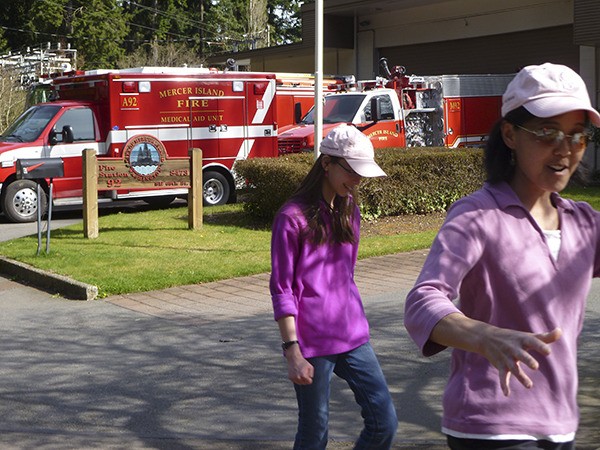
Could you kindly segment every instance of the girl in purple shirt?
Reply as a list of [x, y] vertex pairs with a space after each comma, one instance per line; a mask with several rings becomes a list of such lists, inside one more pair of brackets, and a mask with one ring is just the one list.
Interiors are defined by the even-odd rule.
[[583, 80], [567, 66], [548, 64], [524, 67], [509, 84], [503, 97], [502, 118], [492, 131], [484, 154], [488, 180], [482, 189], [453, 204], [436, 238], [416, 284], [407, 297], [405, 307], [405, 326], [426, 357], [453, 346], [451, 373], [443, 398], [444, 411], [442, 427], [451, 449], [573, 449], [578, 422], [577, 391], [577, 340], [582, 328], [586, 301], [592, 277], [600, 275], [600, 215], [587, 204], [563, 199], [557, 193], [564, 189], [581, 161], [589, 136], [589, 123], [600, 126], [600, 115], [592, 106]]
[[332, 130], [320, 145], [321, 154], [297, 191], [276, 215], [272, 229], [272, 270], [270, 284], [275, 319], [278, 323], [282, 339], [282, 346], [288, 367], [288, 377], [294, 383], [299, 409], [299, 420], [294, 449], [325, 449], [327, 445], [330, 385], [333, 373], [347, 381], [354, 394], [364, 419], [364, 428], [355, 445], [355, 449], [390, 449], [398, 424], [397, 417], [385, 379], [369, 341], [369, 327], [354, 277], [359, 241], [360, 213], [352, 194], [363, 177], [386, 176], [374, 160], [374, 151], [370, 140], [353, 126], [341, 125]]

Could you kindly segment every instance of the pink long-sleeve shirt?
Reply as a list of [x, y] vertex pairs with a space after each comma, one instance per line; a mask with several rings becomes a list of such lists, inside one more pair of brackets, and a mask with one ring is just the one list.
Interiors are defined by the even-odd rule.
[[512, 377], [510, 397], [505, 397], [501, 390], [497, 371], [482, 355], [453, 349], [451, 371], [444, 395], [443, 427], [450, 431], [480, 435], [525, 434], [537, 436], [566, 435], [575, 432], [578, 426], [578, 408], [576, 400], [578, 384], [577, 361], [577, 339], [582, 329], [585, 307], [592, 279], [600, 273], [600, 215], [586, 203], [567, 200], [553, 193], [552, 199], [559, 212], [562, 242], [557, 260], [553, 259], [542, 231], [507, 183], [495, 185], [486, 184], [483, 189], [455, 203], [448, 212], [447, 218], [432, 246], [426, 261], [413, 289], [408, 294], [405, 306], [405, 327], [426, 356], [442, 351], [444, 347], [430, 341], [429, 337], [437, 322], [450, 313], [460, 312], [468, 317], [501, 327], [536, 333], [547, 332], [559, 326], [563, 332], [562, 338], [551, 345], [552, 354], [547, 357], [534, 355], [540, 364], [539, 371], [526, 370], [533, 382], [533, 388], [526, 389]]
[[[360, 221], [360, 214], [357, 207], [352, 220], [356, 242], [339, 244], [333, 243], [315, 245], [303, 233], [307, 225], [306, 220], [298, 204], [289, 201], [276, 215], [272, 228], [271, 260], [272, 264], [270, 287], [275, 320], [288, 316], [294, 316], [297, 335], [303, 356], [307, 358], [343, 353], [354, 349], [369, 341], [369, 328], [360, 295], [354, 280], [354, 271], [357, 258]], [[322, 213], [328, 227], [331, 223], [326, 204], [322, 202]]]

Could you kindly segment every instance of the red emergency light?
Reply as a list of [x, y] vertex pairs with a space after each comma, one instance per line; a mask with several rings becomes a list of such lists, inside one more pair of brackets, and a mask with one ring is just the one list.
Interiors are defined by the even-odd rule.
[[264, 82], [262, 83], [255, 83], [253, 88], [255, 96], [256, 95], [263, 95], [266, 91], [268, 84], [269, 83]]
[[136, 93], [138, 92], [137, 83], [138, 82], [132, 81], [124, 81], [122, 84], [122, 92], [125, 93]]

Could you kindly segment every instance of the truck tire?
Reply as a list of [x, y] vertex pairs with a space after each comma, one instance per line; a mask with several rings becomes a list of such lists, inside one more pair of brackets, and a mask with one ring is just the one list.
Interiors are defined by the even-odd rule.
[[[2, 209], [5, 215], [11, 222], [22, 223], [36, 221], [38, 204], [37, 197], [37, 183], [32, 180], [17, 180], [4, 187], [2, 195]], [[41, 193], [41, 207], [42, 215], [46, 214], [47, 204], [47, 197], [45, 192], [42, 188]]]
[[221, 173], [213, 171], [208, 171], [203, 174], [203, 205], [208, 206], [223, 205], [227, 203], [230, 195], [230, 186], [226, 178]]

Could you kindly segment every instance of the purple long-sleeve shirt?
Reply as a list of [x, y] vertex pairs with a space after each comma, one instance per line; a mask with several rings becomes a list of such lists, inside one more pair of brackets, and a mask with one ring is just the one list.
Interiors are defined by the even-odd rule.
[[[273, 223], [271, 251], [272, 268], [270, 286], [275, 320], [288, 316], [294, 316], [297, 335], [302, 353], [305, 358], [343, 353], [354, 349], [369, 341], [369, 328], [360, 296], [354, 280], [354, 271], [357, 258], [360, 221], [360, 214], [357, 207], [351, 221], [357, 242], [338, 244], [334, 243], [315, 245], [305, 235], [307, 223], [299, 205], [289, 201], [277, 214]], [[329, 215], [322, 211], [328, 228], [330, 225]], [[321, 206], [326, 209], [324, 201]]]
[[405, 327], [426, 356], [435, 354], [445, 348], [429, 340], [433, 327], [446, 315], [459, 312], [471, 318], [501, 327], [536, 333], [546, 332], [560, 326], [563, 336], [551, 346], [552, 353], [546, 357], [534, 354], [540, 365], [538, 372], [524, 369], [533, 381], [533, 388], [527, 389], [512, 378], [510, 397], [504, 397], [500, 387], [498, 372], [482, 355], [453, 349], [451, 371], [444, 395], [443, 428], [460, 433], [496, 435], [505, 434], [526, 434], [538, 436], [565, 435], [575, 432], [578, 426], [578, 409], [576, 398], [578, 384], [577, 363], [577, 339], [582, 329], [585, 307], [592, 279], [600, 273], [600, 215], [586, 203], [567, 200], [553, 193], [552, 200], [559, 212], [562, 241], [557, 261], [552, 258], [542, 231], [507, 183], [495, 185], [486, 184], [483, 189], [455, 203], [448, 212], [447, 218], [434, 242], [417, 282], [407, 297], [405, 307]]

